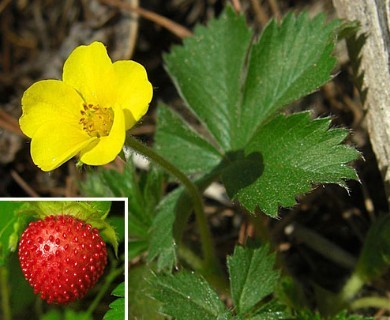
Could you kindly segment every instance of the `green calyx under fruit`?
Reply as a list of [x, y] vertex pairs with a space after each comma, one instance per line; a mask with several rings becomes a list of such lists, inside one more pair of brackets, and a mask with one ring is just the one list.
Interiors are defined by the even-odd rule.
[[81, 298], [94, 286], [103, 273], [107, 262], [107, 253], [106, 246], [97, 229], [81, 220], [69, 215], [46, 216], [43, 220], [31, 222], [21, 236], [18, 253], [20, 262], [24, 276], [34, 289], [34, 293], [39, 293], [41, 297], [49, 303], [65, 304]]

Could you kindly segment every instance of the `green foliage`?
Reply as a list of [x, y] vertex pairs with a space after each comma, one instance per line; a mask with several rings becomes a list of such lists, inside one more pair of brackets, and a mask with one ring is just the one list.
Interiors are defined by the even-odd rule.
[[292, 207], [296, 202], [295, 196], [310, 191], [313, 183], [337, 183], [344, 186], [343, 179], [352, 179], [357, 177], [354, 169], [344, 164], [354, 160], [357, 155], [357, 151], [350, 147], [340, 144], [346, 137], [347, 131], [340, 129], [332, 129], [328, 130], [330, 122], [328, 118], [310, 120], [310, 114], [306, 112], [286, 116], [280, 115], [275, 117], [260, 129], [244, 150], [244, 154], [239, 154], [233, 162], [223, 173], [223, 179], [228, 193], [232, 198], [236, 198], [249, 210], [253, 212], [258, 205], [261, 210], [269, 215], [274, 216], [278, 211], [279, 206]]
[[390, 267], [390, 215], [386, 214], [378, 218], [370, 228], [368, 232], [356, 267], [355, 274], [365, 281], [373, 280], [383, 274]]
[[252, 31], [246, 26], [245, 19], [228, 7], [219, 18], [210, 21], [208, 27], [196, 27], [194, 37], [184, 40], [183, 46], [173, 48], [165, 58], [167, 69], [183, 98], [192, 112], [206, 129], [206, 133], [202, 136], [178, 115], [163, 105], [159, 106], [156, 150], [186, 173], [191, 174], [221, 174], [229, 195], [233, 199], [238, 199], [245, 208], [254, 213], [257, 207], [270, 216], [276, 216], [279, 206], [293, 206], [297, 195], [308, 192], [315, 183], [335, 183], [345, 186], [344, 179], [356, 178], [355, 170], [345, 165], [359, 156], [354, 149], [340, 146], [348, 132], [342, 129], [329, 130], [329, 119], [311, 121], [306, 113], [286, 117], [276, 115], [290, 103], [315, 90], [330, 79], [335, 60], [331, 54], [334, 47], [334, 39], [340, 23], [336, 20], [326, 24], [324, 15], [319, 15], [311, 19], [305, 14], [286, 16], [279, 25], [275, 20], [269, 23], [258, 40], [252, 43]]
[[183, 270], [174, 275], [170, 274], [160, 275], [156, 276], [153, 280], [153, 285], [155, 289], [153, 293], [154, 298], [162, 303], [161, 313], [172, 316], [178, 320], [183, 319], [218, 319], [227, 312], [224, 305], [215, 292], [204, 279], [194, 274]]
[[[157, 270], [169, 270], [173, 268], [176, 263], [177, 258], [176, 253], [176, 247], [180, 244], [181, 234], [187, 222], [188, 218], [192, 211], [192, 200], [183, 188], [184, 187], [179, 187], [165, 196], [156, 208], [156, 213], [151, 230], [151, 237], [148, 255], [148, 260], [149, 262], [156, 258], [157, 258]], [[213, 177], [212, 175], [208, 176], [207, 175], [194, 181], [194, 183], [201, 192], [210, 184]]]
[[219, 19], [209, 21], [208, 27], [199, 26], [195, 27], [195, 36], [184, 40], [184, 46], [172, 49], [169, 55], [165, 56], [166, 67], [168, 71], [191, 110], [205, 126], [219, 144], [223, 150], [229, 150], [234, 145], [232, 141], [238, 132], [240, 122], [237, 118], [240, 114], [241, 86], [243, 69], [251, 39], [251, 33], [242, 17], [235, 14], [230, 6]]
[[71, 309], [65, 309], [63, 313], [61, 311], [57, 310], [51, 310], [43, 315], [40, 319], [43, 320], [92, 320], [92, 316], [86, 314], [88, 313], [84, 312], [78, 312], [74, 311]]
[[166, 319], [158, 312], [160, 306], [159, 302], [151, 297], [154, 275], [153, 275], [155, 264], [151, 263], [150, 265], [146, 265], [132, 266], [129, 270], [128, 275], [129, 291], [128, 289], [129, 307], [129, 319], [137, 319], [160, 320]]
[[122, 282], [113, 290], [111, 294], [116, 297], [118, 297], [116, 300], [109, 305], [110, 309], [105, 315], [103, 319], [106, 320], [120, 320], [125, 318], [125, 284], [126, 283]]
[[268, 246], [264, 246], [258, 249], [247, 249], [236, 246], [233, 256], [229, 257], [227, 261], [229, 270], [232, 298], [238, 314], [245, 314], [256, 306], [262, 299], [271, 294], [274, 290], [279, 277], [279, 272], [273, 270], [274, 261], [275, 259], [274, 255], [268, 255]]
[[23, 203], [14, 201], [1, 201], [0, 204], [0, 267], [4, 265], [9, 254], [11, 252], [16, 250], [17, 240], [21, 231], [24, 225], [22, 218], [16, 215], [16, 211], [20, 208]]
[[171, 270], [176, 262], [176, 245], [173, 233], [173, 228], [176, 216], [175, 213], [178, 201], [183, 191], [179, 189], [170, 193], [164, 198], [156, 209], [156, 215], [151, 228], [151, 236], [148, 257], [149, 262], [157, 257], [157, 266], [158, 270], [167, 269]]
[[253, 320], [284, 320], [291, 319], [291, 317], [286, 310], [286, 307], [283, 305], [274, 300], [270, 301], [272, 302], [266, 303], [259, 308], [253, 316], [250, 316], [246, 319]]
[[160, 170], [156, 168], [152, 168], [148, 172], [144, 172], [138, 177], [131, 159], [126, 164], [123, 173], [113, 170], [106, 170], [100, 169], [94, 172], [90, 172], [85, 181], [80, 184], [80, 188], [85, 196], [102, 197], [128, 197], [128, 219], [129, 241], [129, 260], [146, 251], [149, 246], [150, 238], [150, 230], [155, 215], [156, 205], [159, 203], [162, 196], [164, 176]]
[[156, 275], [152, 284], [154, 288], [152, 296], [162, 303], [161, 313], [174, 317], [179, 320], [183, 319], [237, 319], [268, 320], [287, 319], [288, 315], [285, 307], [275, 300], [263, 301], [274, 292], [279, 278], [279, 272], [273, 270], [276, 256], [268, 254], [268, 246], [257, 249], [252, 249], [240, 247], [236, 247], [233, 256], [228, 258], [228, 265], [230, 280], [231, 293], [234, 305], [234, 315], [224, 307], [218, 296], [210, 286], [202, 277], [184, 270], [174, 274]]
[[[364, 317], [357, 315], [349, 315], [346, 311], [342, 311], [342, 312], [333, 317], [327, 319], [332, 320], [373, 320], [373, 318], [369, 317]], [[311, 311], [306, 310], [299, 313], [295, 319], [300, 320], [322, 320], [323, 318], [320, 314], [311, 312]]]
[[[180, 169], [189, 174], [196, 174], [204, 171], [209, 172], [215, 168], [220, 163], [223, 156], [217, 149], [195, 131], [176, 113], [163, 104], [160, 104], [158, 110], [158, 128], [155, 136], [156, 142], [155, 149], [161, 154], [175, 163]], [[180, 151], [185, 145], [185, 152]], [[172, 155], [175, 155], [174, 160]]]
[[113, 227], [117, 236], [118, 242], [124, 242], [125, 238], [125, 225], [124, 216], [110, 215], [107, 219], [108, 223]]

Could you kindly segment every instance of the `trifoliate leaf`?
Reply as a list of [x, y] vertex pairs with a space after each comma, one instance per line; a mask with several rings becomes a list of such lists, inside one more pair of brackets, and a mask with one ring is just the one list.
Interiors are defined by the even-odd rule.
[[215, 292], [204, 279], [186, 271], [182, 271], [175, 274], [157, 275], [153, 281], [154, 290], [152, 294], [154, 298], [162, 303], [161, 312], [172, 317], [178, 320], [199, 319], [205, 320], [226, 319], [226, 310], [224, 305]]
[[274, 255], [270, 255], [268, 246], [264, 246], [258, 249], [250, 249], [237, 246], [232, 257], [228, 257], [228, 266], [230, 278], [231, 292], [234, 304], [238, 314], [244, 314], [251, 310], [258, 303], [264, 298], [273, 292], [279, 277], [279, 272], [273, 270], [275, 259]]
[[356, 174], [354, 169], [346, 165], [358, 157], [358, 152], [353, 148], [339, 144], [347, 137], [348, 131], [341, 129], [328, 129], [331, 121], [327, 118], [311, 120], [308, 111], [288, 116], [278, 115], [259, 130], [243, 152], [232, 157], [233, 161], [223, 174], [223, 180], [230, 197], [239, 200], [242, 205], [252, 212], [258, 207], [268, 215], [276, 216], [279, 206], [290, 207], [296, 203], [296, 196], [310, 191], [314, 183], [335, 183], [345, 187], [344, 179], [356, 179]]
[[110, 309], [104, 316], [103, 320], [111, 320], [124, 319], [125, 317], [125, 284], [126, 283], [122, 282], [113, 290], [111, 294], [114, 296], [119, 297], [109, 305]]
[[[305, 124], [305, 131], [299, 128], [305, 116], [289, 117], [285, 120], [277, 115], [286, 105], [315, 90], [331, 78], [331, 72], [335, 64], [335, 59], [331, 54], [334, 47], [335, 37], [340, 24], [337, 20], [326, 24], [324, 14], [310, 19], [307, 14], [287, 15], [281, 22], [271, 21], [265, 28], [258, 41], [251, 42], [251, 30], [246, 26], [244, 17], [236, 15], [229, 6], [218, 19], [211, 20], [207, 27], [196, 27], [194, 37], [185, 40], [183, 46], [174, 48], [165, 58], [168, 71], [189, 108], [205, 127], [207, 133], [197, 134], [183, 119], [161, 106], [156, 136], [156, 149], [170, 161], [188, 174], [201, 174], [224, 171], [223, 178], [230, 197], [237, 199], [250, 211], [254, 212], [258, 207], [269, 215], [276, 216], [279, 206], [291, 206], [295, 204], [296, 197], [309, 191], [314, 183], [337, 183], [344, 186], [344, 179], [356, 179], [356, 173], [345, 164], [357, 158], [358, 154], [352, 149], [339, 145], [348, 133], [342, 130], [327, 131], [330, 122], [326, 120]], [[282, 122], [287, 133], [276, 125]]]

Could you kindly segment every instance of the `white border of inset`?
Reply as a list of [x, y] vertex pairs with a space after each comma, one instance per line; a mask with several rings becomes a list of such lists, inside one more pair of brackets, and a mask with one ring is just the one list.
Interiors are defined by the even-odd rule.
[[129, 315], [128, 307], [129, 303], [128, 298], [129, 300], [128, 293], [128, 268], [129, 264], [128, 257], [128, 242], [129, 238], [128, 229], [128, 197], [117, 197], [119, 198], [111, 197], [95, 197], [97, 198], [91, 197], [67, 197], [69, 198], [61, 197], [39, 197], [35, 198], [25, 197], [16, 198], [4, 197], [5, 198], [0, 198], [0, 202], [6, 202], [4, 201], [15, 202], [24, 202], [28, 201], [32, 202], [41, 201], [77, 201], [81, 202], [92, 201], [124, 201], [125, 205], [125, 214], [124, 218], [125, 222], [125, 240], [124, 238], [125, 246], [125, 306], [125, 319], [128, 319], [128, 313]]

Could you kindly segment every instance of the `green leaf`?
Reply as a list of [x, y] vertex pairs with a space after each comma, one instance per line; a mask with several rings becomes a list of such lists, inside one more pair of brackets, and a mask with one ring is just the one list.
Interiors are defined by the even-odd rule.
[[23, 202], [11, 201], [1, 201], [0, 204], [0, 267], [4, 265], [9, 254], [11, 252], [16, 250], [19, 235], [21, 230], [24, 226], [24, 221], [23, 217], [19, 217], [16, 213], [23, 204]]
[[156, 214], [151, 230], [151, 236], [148, 254], [148, 260], [149, 262], [156, 258], [157, 258], [157, 269], [160, 270], [166, 269], [171, 270], [176, 263], [176, 246], [173, 229], [176, 216], [176, 212], [177, 204], [182, 193], [182, 189], [177, 189], [166, 196], [157, 207]]
[[145, 252], [146, 252], [149, 246], [149, 244], [147, 241], [143, 240], [129, 240], [128, 251], [128, 257], [129, 261], [130, 261]]
[[273, 270], [275, 259], [274, 255], [270, 255], [268, 246], [264, 246], [258, 249], [251, 249], [236, 246], [233, 256], [227, 258], [230, 278], [231, 292], [234, 304], [238, 314], [244, 314], [250, 311], [258, 303], [264, 298], [274, 292], [279, 276], [279, 272]]
[[131, 160], [129, 160], [126, 165], [123, 173], [113, 170], [106, 170], [102, 169], [89, 173], [85, 182], [81, 183], [80, 187], [84, 195], [89, 196], [108, 197], [106, 196], [124, 197], [128, 197], [129, 229], [129, 236], [136, 238], [147, 238], [148, 230], [151, 224], [150, 212], [145, 211], [145, 200], [140, 189], [134, 167]]
[[379, 217], [370, 228], [367, 234], [355, 271], [358, 276], [366, 282], [373, 280], [383, 274], [390, 267], [390, 215], [386, 214]]
[[149, 246], [150, 237], [151, 235], [150, 230], [155, 213], [155, 208], [162, 196], [163, 190], [164, 175], [161, 170], [151, 166], [148, 172], [143, 172], [138, 176], [130, 158], [122, 173], [112, 170], [101, 169], [94, 172], [89, 173], [85, 182], [80, 186], [84, 194], [88, 196], [105, 196], [128, 197], [128, 219], [129, 241], [129, 255], [130, 259], [146, 251]]
[[[315, 90], [330, 79], [336, 60], [331, 54], [334, 48], [336, 34], [340, 25], [338, 19], [326, 24], [324, 14], [310, 19], [307, 14], [287, 15], [281, 23], [272, 20], [265, 28], [258, 41], [251, 42], [252, 31], [246, 26], [244, 17], [236, 15], [232, 8], [228, 7], [218, 19], [211, 20], [207, 28], [202, 26], [196, 28], [194, 37], [186, 39], [183, 46], [173, 48], [165, 58], [167, 69], [188, 107], [205, 127], [197, 133], [180, 117], [162, 105], [159, 111], [156, 138], [156, 150], [187, 174], [205, 174], [224, 170], [223, 179], [230, 197], [239, 200], [249, 211], [254, 212], [258, 207], [269, 215], [276, 216], [279, 206], [293, 206], [297, 196], [311, 190], [312, 184], [335, 183], [345, 186], [344, 179], [356, 179], [356, 173], [345, 164], [357, 158], [358, 153], [351, 148], [339, 146], [348, 132], [344, 130], [328, 130], [330, 120], [308, 121], [309, 115], [286, 117], [276, 115], [288, 104]], [[282, 124], [285, 131], [279, 129], [278, 124]], [[303, 122], [304, 130], [299, 127]]]
[[112, 215], [107, 218], [108, 223], [113, 227], [115, 231], [117, 236], [118, 242], [123, 242], [125, 239], [125, 228], [124, 213], [122, 213], [122, 216]]
[[[171, 270], [176, 263], [176, 249], [178, 242], [180, 242], [182, 232], [187, 223], [189, 217], [192, 211], [192, 200], [182, 187], [179, 187], [165, 196], [156, 208], [156, 212], [151, 231], [151, 236], [148, 257], [149, 262], [156, 258], [157, 258], [157, 270]], [[201, 192], [208, 186], [213, 178], [213, 174], [201, 177], [194, 182]]]
[[308, 111], [287, 116], [281, 115], [277, 116], [261, 128], [245, 149], [244, 153], [239, 153], [232, 156], [233, 162], [223, 173], [223, 180], [230, 197], [238, 199], [249, 211], [254, 212], [257, 207], [270, 216], [276, 216], [279, 206], [290, 207], [296, 203], [296, 196], [310, 191], [314, 183], [335, 183], [345, 187], [344, 179], [353, 179], [357, 177], [354, 169], [346, 165], [358, 157], [359, 153], [353, 148], [340, 144], [348, 134], [348, 130], [338, 129], [328, 129], [331, 121], [327, 118], [311, 120]]
[[242, 148], [249, 142], [261, 124], [272, 115], [288, 104], [312, 92], [331, 79], [330, 75], [336, 63], [335, 57], [331, 56], [334, 46], [335, 31], [339, 23], [336, 19], [329, 24], [325, 24], [325, 15], [319, 14], [311, 20], [305, 12], [297, 16], [289, 14], [285, 17], [280, 25], [273, 19], [264, 30], [258, 42], [253, 46], [250, 56], [247, 76], [244, 83], [243, 100], [241, 109], [245, 110], [237, 120], [237, 127], [240, 133], [235, 140], [234, 148]]
[[165, 275], [157, 275], [153, 281], [154, 290], [153, 291], [153, 297], [162, 303], [161, 311], [165, 314], [173, 317], [178, 320], [199, 319], [205, 320], [210, 319], [226, 319], [226, 310], [224, 305], [215, 292], [205, 280], [192, 273], [182, 271], [173, 275], [169, 274]]
[[122, 282], [115, 288], [111, 294], [114, 296], [118, 297], [116, 300], [109, 305], [110, 309], [104, 316], [103, 320], [120, 320], [125, 318], [125, 284], [126, 283]]
[[271, 300], [271, 301], [263, 305], [256, 311], [255, 315], [248, 318], [248, 320], [281, 320], [290, 319], [289, 313], [286, 311], [286, 307], [280, 304], [275, 300]]
[[251, 38], [251, 32], [247, 27], [243, 16], [237, 16], [231, 7], [228, 7], [218, 20], [210, 20], [207, 28], [200, 26], [195, 27], [195, 36], [184, 40], [184, 46], [173, 48], [169, 55], [165, 56], [166, 67], [168, 71], [189, 107], [204, 125], [223, 149], [229, 150], [232, 145], [231, 139], [237, 134], [238, 127], [235, 122], [240, 114], [241, 86], [245, 62]]
[[296, 17], [291, 14], [286, 16], [280, 25], [275, 21], [271, 21], [264, 30], [258, 42], [251, 46], [252, 31], [246, 26], [244, 17], [236, 15], [231, 7], [227, 7], [218, 19], [210, 21], [208, 27], [196, 27], [194, 37], [186, 39], [182, 47], [175, 47], [165, 58], [167, 69], [188, 106], [205, 126], [221, 148], [226, 151], [238, 150], [246, 145], [264, 121], [291, 102], [315, 90], [331, 78], [330, 74], [335, 64], [335, 58], [331, 56], [338, 20], [325, 25], [325, 15], [319, 15], [311, 19], [305, 13]]
[[158, 120], [155, 138], [155, 149], [164, 157], [168, 159], [175, 157], [174, 161], [175, 165], [183, 171], [189, 174], [197, 173], [205, 171], [209, 172], [218, 165], [223, 156], [207, 141], [199, 135], [191, 128], [184, 121], [181, 117], [164, 105], [160, 103], [158, 110]]
[[153, 263], [148, 265], [142, 264], [144, 265], [134, 266], [129, 269], [128, 275], [129, 291], [128, 289], [129, 309], [129, 315], [128, 319], [162, 320], [166, 318], [160, 314], [159, 309], [161, 305], [158, 301], [152, 298], [151, 295], [153, 290], [154, 270], [155, 265]]
[[156, 166], [151, 165], [148, 172], [142, 171], [141, 174], [141, 192], [144, 200], [143, 203], [144, 210], [145, 210], [148, 217], [149, 226], [155, 214], [155, 210], [160, 201], [163, 197], [165, 190], [164, 188], [166, 179], [167, 179], [165, 172], [160, 168]]

